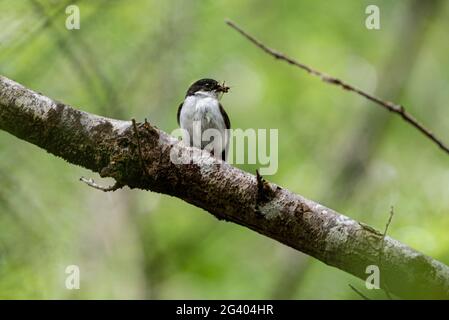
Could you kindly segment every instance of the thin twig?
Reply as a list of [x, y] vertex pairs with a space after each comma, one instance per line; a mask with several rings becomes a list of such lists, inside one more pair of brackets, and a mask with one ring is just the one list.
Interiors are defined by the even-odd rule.
[[115, 191], [123, 187], [123, 185], [117, 182], [113, 185], [108, 187], [106, 187], [96, 184], [94, 180], [92, 179], [87, 179], [83, 177], [81, 177], [80, 180], [81, 181], [85, 183], [89, 186], [96, 189], [104, 192], [108, 192]]
[[383, 249], [385, 241], [385, 238], [392, 220], [394, 213], [394, 208], [395, 207], [391, 206], [389, 219], [388, 220], [384, 231], [380, 248], [379, 261], [379, 263], [380, 267], [382, 263]]
[[139, 155], [140, 164], [143, 171], [148, 175], [149, 175], [147, 168], [144, 163], [142, 150], [140, 141], [140, 137], [136, 122], [134, 118], [132, 120], [133, 127], [137, 140], [137, 144]]
[[265, 52], [277, 59], [282, 60], [290, 64], [300, 68], [312, 75], [319, 77], [323, 81], [335, 85], [364, 97], [389, 111], [401, 116], [403, 120], [407, 122], [417, 129], [428, 138], [440, 147], [444, 151], [449, 154], [449, 147], [447, 146], [428, 129], [425, 127], [409, 113], [405, 109], [402, 105], [399, 105], [389, 101], [384, 100], [368, 93], [337, 78], [331, 76], [312, 68], [289, 57], [284, 54], [277, 51], [266, 46], [261, 42], [249, 34], [229, 19], [224, 22], [237, 31], [251, 42], [261, 49]]
[[362, 293], [360, 291], [350, 284], [348, 284], [351, 289], [355, 292], [361, 297], [365, 300], [371, 300], [371, 299]]
[[[389, 219], [388, 220], [382, 237], [381, 244], [379, 248], [379, 252], [378, 254], [379, 258], [378, 260], [379, 268], [382, 268], [382, 260], [384, 252], [385, 237], [386, 237], [388, 230], [389, 227], [391, 223], [394, 213], [394, 208], [395, 207], [391, 206]], [[384, 290], [386, 295], [388, 299], [393, 300], [386, 285], [387, 284], [383, 284]]]

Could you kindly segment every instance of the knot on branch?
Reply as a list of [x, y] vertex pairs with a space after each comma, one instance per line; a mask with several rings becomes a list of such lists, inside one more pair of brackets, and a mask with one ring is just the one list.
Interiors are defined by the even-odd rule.
[[138, 187], [141, 180], [148, 184], [154, 183], [158, 178], [159, 173], [163, 169], [161, 165], [163, 154], [163, 150], [159, 147], [160, 140], [159, 131], [145, 120], [142, 124], [131, 118], [131, 125], [122, 132], [114, 136], [109, 138], [107, 147], [109, 156], [105, 165], [99, 171], [101, 177], [111, 177], [123, 184], [127, 185], [131, 188]]
[[259, 209], [260, 205], [262, 205], [272, 200], [275, 196], [275, 191], [265, 179], [260, 175], [258, 170], [256, 170], [257, 187], [256, 206], [255, 204], [256, 212], [257, 213], [262, 214]]
[[140, 126], [143, 127], [145, 129], [146, 133], [158, 139], [159, 137], [159, 133], [156, 128], [158, 128], [154, 125], [151, 125], [148, 121], [146, 117], [143, 124], [139, 124], [139, 128]]

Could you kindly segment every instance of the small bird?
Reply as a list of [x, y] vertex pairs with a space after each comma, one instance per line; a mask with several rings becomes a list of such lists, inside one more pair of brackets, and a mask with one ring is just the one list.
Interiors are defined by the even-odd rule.
[[[197, 81], [192, 84], [187, 91], [184, 101], [178, 106], [177, 117], [178, 125], [188, 133], [188, 144], [209, 151], [212, 155], [225, 161], [226, 157], [229, 140], [229, 130], [231, 126], [229, 118], [223, 107], [219, 101], [223, 93], [227, 93], [230, 88], [212, 79], [205, 78]], [[215, 136], [211, 139], [207, 139], [208, 133], [204, 134], [207, 129], [214, 129], [217, 134], [219, 141], [215, 141]], [[222, 155], [216, 154], [218, 148]], [[207, 137], [204, 139], [203, 134]]]

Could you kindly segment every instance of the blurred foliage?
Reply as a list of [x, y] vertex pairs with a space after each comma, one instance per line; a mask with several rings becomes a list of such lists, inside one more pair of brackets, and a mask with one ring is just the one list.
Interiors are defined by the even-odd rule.
[[[176, 110], [190, 82], [205, 76], [225, 80], [233, 89], [222, 100], [234, 128], [279, 128], [279, 171], [270, 180], [366, 223], [383, 230], [392, 205], [395, 212], [389, 235], [449, 264], [449, 157], [397, 117], [387, 115], [380, 134], [369, 136], [373, 149], [366, 151], [363, 144], [357, 146], [358, 124], [375, 106], [356, 96], [322, 83], [301, 71], [269, 57], [224, 24], [224, 18], [231, 18], [268, 45], [317, 68], [372, 92], [380, 86], [388, 88], [393, 78], [387, 63], [396, 52], [402, 58], [413, 53], [413, 61], [402, 66], [409, 74], [396, 90], [383, 97], [401, 103], [447, 142], [449, 121], [449, 69], [447, 31], [449, 27], [449, 2], [427, 1], [433, 7], [425, 17], [418, 9], [425, 1], [255, 1], [214, 1], [24, 0], [0, 2], [0, 73], [49, 96], [90, 112], [123, 119], [146, 119], [169, 133], [176, 127]], [[223, 222], [178, 199], [149, 192], [124, 190], [107, 194], [92, 189], [77, 181], [80, 176], [96, 176], [87, 170], [76, 167], [0, 130], [0, 298], [178, 298], [185, 299], [240, 298], [349, 299], [358, 297], [347, 285], [352, 284], [363, 289], [364, 283], [349, 275], [240, 226]], [[66, 265], [79, 264], [81, 271], [81, 290], [67, 290], [64, 285]], [[381, 11], [381, 30], [365, 29], [365, 7], [370, 4], [377, 4]], [[65, 7], [74, 2], [81, 11], [81, 30], [65, 29]], [[335, 180], [344, 162], [362, 152], [369, 152], [363, 167]], [[341, 189], [349, 185], [340, 179], [350, 181], [355, 192], [341, 197]], [[409, 25], [421, 20], [420, 36]], [[244, 165], [242, 169], [254, 173], [257, 165]], [[372, 298], [384, 297], [381, 292], [367, 292]], [[411, 41], [414, 46], [404, 48], [403, 41]], [[356, 181], [351, 180], [351, 173], [357, 174]], [[349, 140], [353, 150], [347, 154]]]

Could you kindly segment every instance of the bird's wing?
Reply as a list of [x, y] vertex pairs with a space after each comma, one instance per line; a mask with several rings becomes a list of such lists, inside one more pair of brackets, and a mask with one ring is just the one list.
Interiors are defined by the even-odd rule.
[[183, 105], [183, 101], [179, 106], [177, 112], [177, 122], [179, 126], [180, 124], [180, 118], [181, 110]]
[[219, 105], [220, 112], [223, 117], [225, 123], [226, 129], [230, 129], [231, 127], [230, 121], [228, 116], [223, 107], [220, 102]]
[[[230, 120], [221, 103], [219, 103], [219, 109], [221, 114], [223, 118], [225, 123], [226, 129], [230, 129], [231, 127]], [[225, 147], [223, 151], [222, 152], [222, 160], [225, 161], [227, 161], [226, 160], [228, 153], [229, 142], [230, 134], [228, 130], [226, 135], [225, 142]]]

